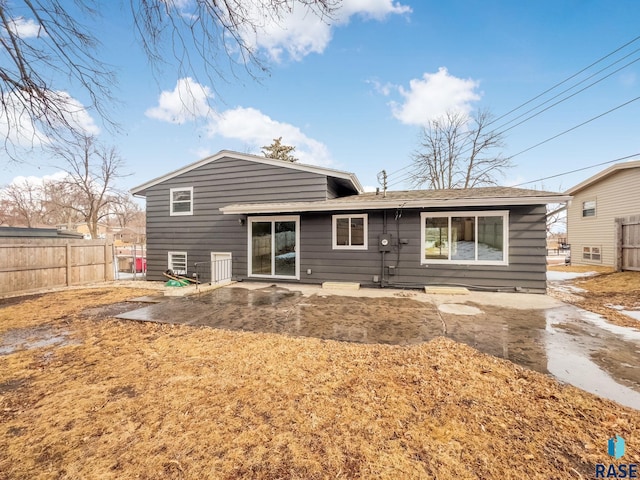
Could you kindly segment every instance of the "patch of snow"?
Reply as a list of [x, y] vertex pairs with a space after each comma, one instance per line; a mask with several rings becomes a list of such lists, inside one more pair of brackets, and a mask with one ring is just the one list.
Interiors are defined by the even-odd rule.
[[620, 312], [636, 320], [640, 321], [640, 311], [636, 310], [623, 310]]
[[[577, 309], [580, 311], [581, 319], [593, 324], [602, 329], [622, 337], [626, 340], [633, 341], [640, 341], [640, 330], [634, 328], [618, 326], [619, 325], [612, 324], [605, 320], [601, 315], [581, 309]], [[632, 317], [640, 320], [640, 312], [636, 311], [632, 313], [639, 314], [638, 317]], [[622, 311], [624, 314], [626, 311]]]
[[586, 272], [582, 273], [572, 272], [548, 271], [547, 270], [546, 275], [548, 281], [564, 281], [571, 280], [576, 278], [592, 276], [597, 275], [597, 272]]

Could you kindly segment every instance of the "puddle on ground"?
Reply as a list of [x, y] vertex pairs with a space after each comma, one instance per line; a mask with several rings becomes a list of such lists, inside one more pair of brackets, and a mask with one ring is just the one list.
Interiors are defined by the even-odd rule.
[[28, 328], [8, 330], [0, 335], [0, 355], [7, 355], [18, 351], [45, 347], [54, 346], [62, 346], [72, 344], [68, 337], [69, 332], [51, 328], [52, 327], [36, 327], [34, 328]]
[[[546, 374], [551, 374], [560, 380], [640, 410], [640, 333], [629, 329], [618, 330], [601, 325], [590, 313], [568, 305], [548, 310], [519, 310], [467, 303], [439, 309], [434, 305], [407, 298], [360, 298], [323, 295], [304, 296], [298, 292], [275, 286], [254, 290], [239, 288], [224, 288], [194, 296], [176, 299], [118, 315], [124, 319], [207, 326], [224, 329], [276, 333], [352, 342], [408, 345], [428, 341], [438, 336], [445, 336], [490, 354]], [[474, 315], [463, 315], [459, 313], [475, 312], [480, 311]]]

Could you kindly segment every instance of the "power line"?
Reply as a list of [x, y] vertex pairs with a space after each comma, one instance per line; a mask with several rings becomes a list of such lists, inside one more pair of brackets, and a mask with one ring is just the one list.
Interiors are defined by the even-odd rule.
[[[584, 68], [506, 113], [494, 119], [484, 126], [490, 125], [531, 103], [574, 78], [640, 39], [639, 35]], [[523, 120], [515, 125], [513, 125], [500, 133], [506, 132], [518, 126], [565, 101], [593, 86], [636, 62], [640, 61], [639, 57], [611, 73], [601, 78], [581, 89]], [[498, 128], [504, 127], [551, 101], [604, 71], [640, 50], [640, 48], [626, 55], [556, 95], [548, 99], [515, 118], [505, 123]], [[638, 97], [571, 128], [549, 138], [511, 156], [513, 158], [559, 137], [629, 104], [639, 99]], [[412, 177], [412, 172], [405, 172], [396, 179], [388, 184], [389, 187], [403, 183]], [[410, 164], [395, 171], [388, 174], [388, 177], [393, 177], [397, 174], [411, 168], [414, 164]]]
[[532, 146], [513, 155], [509, 157], [511, 159], [546, 143], [574, 130], [591, 122], [621, 108], [634, 102], [640, 99], [640, 96], [635, 98], [613, 108], [609, 110], [575, 126], [562, 132], [547, 139]]
[[529, 104], [572, 79], [583, 73], [587, 70], [631, 44], [639, 40], [640, 36], [638, 36], [621, 46], [582, 69], [578, 72], [565, 79], [551, 87], [541, 93], [504, 114], [498, 117], [488, 124], [489, 125], [498, 121], [525, 106]]
[[593, 168], [625, 160], [635, 157], [640, 156], [640, 152], [635, 154], [634, 154], [623, 157], [621, 157], [611, 160], [569, 171], [538, 179], [526, 182], [521, 183], [513, 186], [514, 187], [519, 187], [525, 185], [542, 181], [559, 177]]
[[[625, 65], [597, 80], [577, 91], [530, 116], [498, 133], [499, 135], [506, 132], [522, 124], [531, 119], [579, 94], [610, 77], [622, 70], [639, 61], [640, 61], [640, 56]], [[640, 51], [640, 49], [637, 50], [602, 69], [574, 85], [566, 89], [542, 103], [528, 110], [522, 114], [496, 128], [496, 130], [506, 126], [538, 108], [542, 106], [574, 88], [607, 69], [636, 52]]]

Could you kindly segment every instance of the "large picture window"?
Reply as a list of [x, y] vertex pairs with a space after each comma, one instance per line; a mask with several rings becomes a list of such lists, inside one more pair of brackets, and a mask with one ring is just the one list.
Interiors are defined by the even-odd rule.
[[193, 215], [193, 187], [183, 187], [181, 188], [174, 188], [170, 189], [170, 216], [187, 215]]
[[485, 212], [421, 213], [421, 264], [444, 263], [502, 265], [508, 265], [508, 211], [503, 211]]
[[353, 214], [351, 215], [333, 215], [333, 224], [332, 228], [333, 234], [333, 249], [355, 249], [366, 250], [368, 247], [368, 218], [367, 214]]

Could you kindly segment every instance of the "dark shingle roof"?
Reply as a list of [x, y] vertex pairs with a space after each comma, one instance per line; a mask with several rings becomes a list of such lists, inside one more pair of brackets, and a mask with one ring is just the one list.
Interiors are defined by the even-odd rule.
[[570, 196], [554, 192], [507, 187], [482, 187], [469, 189], [421, 190], [395, 191], [387, 191], [386, 194], [370, 192], [322, 201], [296, 202], [281, 202], [253, 204], [236, 204], [226, 206], [220, 209], [223, 213], [234, 214], [319, 211], [366, 210], [389, 208], [438, 208], [495, 207], [513, 205], [538, 205], [552, 203], [561, 203], [569, 200]]

